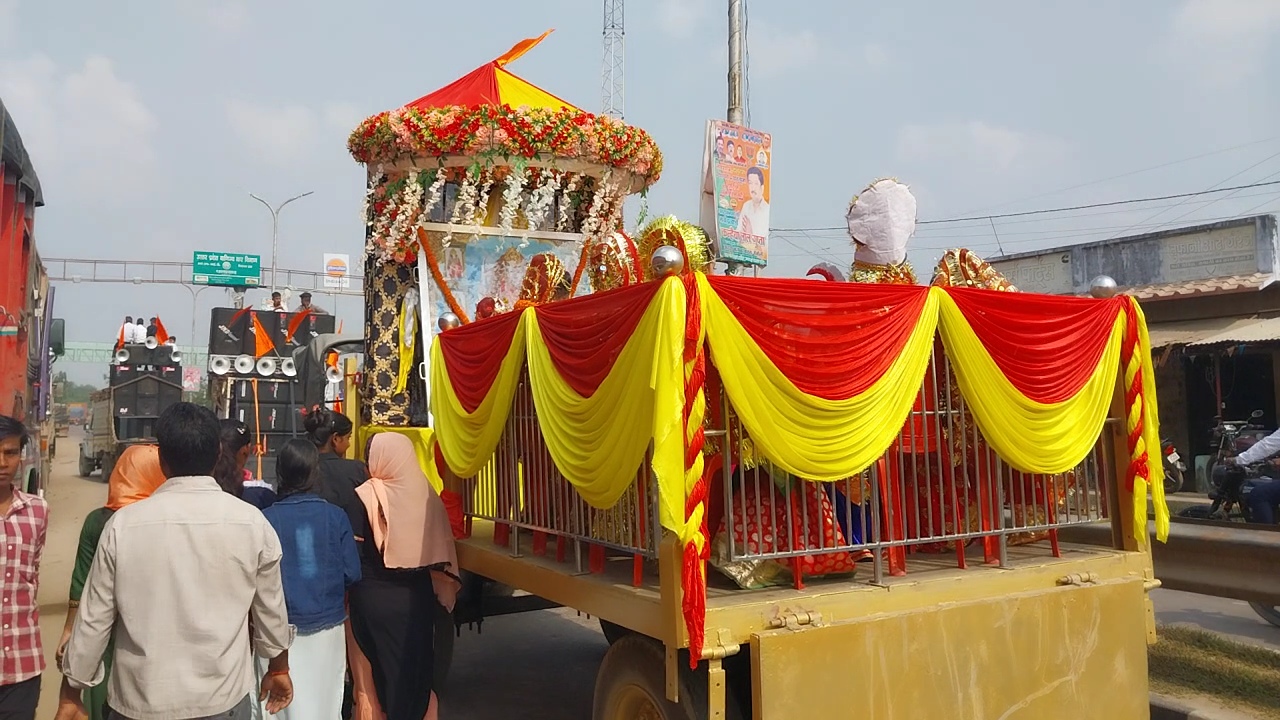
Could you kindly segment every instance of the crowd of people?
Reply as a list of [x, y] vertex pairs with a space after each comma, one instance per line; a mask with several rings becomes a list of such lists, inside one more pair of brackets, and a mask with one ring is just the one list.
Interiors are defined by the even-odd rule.
[[128, 344], [143, 344], [150, 338], [154, 338], [161, 344], [176, 344], [176, 338], [168, 334], [158, 317], [145, 318], [139, 314], [136, 320], [131, 316], [125, 316], [124, 321], [117, 334], [117, 346], [122, 346]]
[[[411, 439], [391, 432], [374, 435], [367, 448], [368, 464], [347, 458], [353, 427], [346, 417], [317, 406], [307, 414], [305, 437], [289, 441], [277, 452], [275, 488], [255, 479], [244, 469], [253, 451], [247, 431], [235, 421], [219, 421], [209, 409], [183, 402], [167, 409], [157, 424], [157, 444], [132, 446], [122, 454], [109, 479], [106, 504], [85, 518], [75, 559], [68, 614], [55, 659], [63, 676], [56, 719], [237, 718], [425, 720], [439, 716], [433, 685], [434, 632], [438, 615], [452, 611], [460, 585], [450, 514], [420, 468]], [[0, 659], [0, 718], [34, 719], [44, 661], [35, 600], [48, 514], [46, 502], [4, 482], [0, 494], [0, 515], [10, 554], [3, 589], [3, 655]], [[27, 437], [22, 423], [0, 416], [0, 478], [15, 478]]]

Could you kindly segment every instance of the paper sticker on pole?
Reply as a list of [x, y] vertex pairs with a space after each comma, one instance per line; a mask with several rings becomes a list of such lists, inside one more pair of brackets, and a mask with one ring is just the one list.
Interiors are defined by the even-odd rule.
[[349, 255], [341, 254], [325, 253], [323, 257], [324, 265], [324, 287], [328, 288], [347, 289], [350, 285], [349, 269], [350, 265]]
[[717, 260], [756, 266], [767, 266], [770, 213], [770, 182], [772, 162], [771, 135], [724, 121], [708, 120], [703, 166], [703, 180], [700, 224], [713, 240]]

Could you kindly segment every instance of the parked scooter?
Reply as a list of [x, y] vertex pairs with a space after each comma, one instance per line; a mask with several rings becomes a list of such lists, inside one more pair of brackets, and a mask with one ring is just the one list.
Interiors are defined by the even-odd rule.
[[1170, 439], [1163, 439], [1161, 445], [1161, 454], [1163, 458], [1164, 471], [1164, 487], [1167, 494], [1178, 492], [1183, 489], [1186, 466]]

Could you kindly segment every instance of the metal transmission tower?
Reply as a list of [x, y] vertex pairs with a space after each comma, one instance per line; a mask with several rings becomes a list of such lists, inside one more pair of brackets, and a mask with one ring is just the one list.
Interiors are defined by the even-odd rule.
[[603, 21], [604, 53], [602, 89], [604, 114], [618, 118], [624, 117], [625, 109], [625, 43], [624, 20], [624, 0], [604, 0], [604, 17]]

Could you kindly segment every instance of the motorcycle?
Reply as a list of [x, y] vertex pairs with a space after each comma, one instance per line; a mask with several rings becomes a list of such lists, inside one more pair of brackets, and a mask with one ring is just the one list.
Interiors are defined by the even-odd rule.
[[1178, 492], [1183, 488], [1186, 466], [1170, 439], [1164, 439], [1161, 443], [1161, 452], [1165, 472], [1164, 477], [1164, 484], [1166, 495]]

